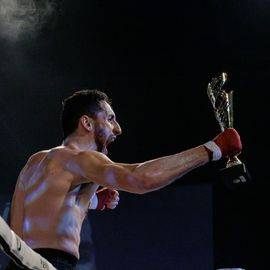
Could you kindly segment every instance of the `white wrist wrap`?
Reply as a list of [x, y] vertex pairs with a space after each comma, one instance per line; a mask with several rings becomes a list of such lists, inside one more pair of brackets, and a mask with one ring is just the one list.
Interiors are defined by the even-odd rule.
[[213, 156], [212, 160], [214, 161], [218, 160], [222, 157], [222, 153], [220, 149], [217, 144], [213, 141], [210, 141], [204, 144], [204, 146], [210, 150], [211, 152], [212, 150]]
[[88, 209], [93, 210], [95, 210], [97, 208], [98, 204], [98, 199], [96, 194], [94, 194], [90, 200], [90, 203]]

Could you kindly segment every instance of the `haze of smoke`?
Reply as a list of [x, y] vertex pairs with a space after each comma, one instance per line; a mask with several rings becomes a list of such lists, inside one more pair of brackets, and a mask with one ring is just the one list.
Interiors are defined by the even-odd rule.
[[52, 1], [46, 0], [0, 0], [0, 35], [4, 38], [6, 38], [12, 41], [15, 41], [27, 35], [33, 35], [37, 33], [41, 28], [49, 19], [55, 10], [55, 5]]

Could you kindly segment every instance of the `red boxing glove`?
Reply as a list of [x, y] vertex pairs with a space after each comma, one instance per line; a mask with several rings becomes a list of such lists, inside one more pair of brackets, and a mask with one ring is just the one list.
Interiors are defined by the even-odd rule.
[[119, 194], [117, 190], [112, 189], [104, 187], [96, 192], [96, 195], [98, 200], [98, 204], [96, 208], [96, 210], [115, 209], [118, 204], [119, 200]]
[[96, 193], [98, 200], [98, 204], [96, 210], [105, 210], [106, 208], [106, 203], [108, 202], [109, 194], [109, 190], [107, 188], [103, 188], [99, 190]]
[[242, 145], [240, 137], [236, 130], [233, 128], [227, 128], [212, 140], [204, 144], [205, 147], [212, 152], [212, 160], [217, 160], [221, 158], [222, 157], [228, 157], [233, 156], [240, 153], [242, 149]]

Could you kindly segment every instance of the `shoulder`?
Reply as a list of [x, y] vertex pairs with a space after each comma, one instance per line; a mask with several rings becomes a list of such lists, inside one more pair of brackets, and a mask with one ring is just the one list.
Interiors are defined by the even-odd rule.
[[64, 149], [60, 147], [57, 147], [49, 149], [43, 150], [42, 150], [32, 154], [28, 159], [26, 163], [26, 166], [37, 164], [43, 161], [44, 161], [48, 162], [49, 160], [53, 161], [57, 159], [57, 157], [61, 156], [64, 151]]
[[87, 163], [88, 165], [90, 161], [91, 164], [95, 163], [100, 164], [106, 164], [113, 163], [106, 155], [100, 152], [96, 151], [89, 150], [87, 151], [81, 151], [76, 154], [75, 159], [82, 163]]
[[50, 159], [60, 155], [68, 154], [71, 155], [75, 155], [76, 153], [76, 151], [74, 151], [70, 150], [65, 147], [61, 146], [56, 146], [58, 147], [50, 148], [52, 149], [42, 150], [37, 152], [33, 154], [29, 157], [28, 161], [33, 162], [38, 162], [46, 157]]
[[41, 150], [43, 151], [39, 151], [33, 154], [29, 157], [28, 162], [33, 162], [38, 161], [42, 159], [48, 154], [50, 150]]
[[66, 160], [65, 165], [65, 169], [73, 171], [73, 170], [77, 171], [81, 171], [79, 172], [84, 175], [93, 172], [97, 173], [98, 172], [102, 172], [106, 166], [113, 163], [106, 155], [100, 152], [89, 150], [91, 151], [80, 151], [69, 156]]
[[77, 185], [79, 184], [93, 182], [99, 184], [99, 179], [104, 178], [104, 170], [107, 164], [112, 163], [107, 156], [102, 153], [95, 151], [80, 151], [74, 152], [70, 154], [66, 157], [64, 161], [63, 166], [64, 171], [69, 172], [73, 176], [72, 185]]

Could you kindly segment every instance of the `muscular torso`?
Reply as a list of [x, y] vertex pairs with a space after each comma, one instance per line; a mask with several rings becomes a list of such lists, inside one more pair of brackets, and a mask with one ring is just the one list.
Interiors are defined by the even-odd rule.
[[91, 200], [95, 195], [98, 185], [93, 183], [73, 184], [80, 182], [77, 178], [80, 177], [67, 168], [68, 161], [72, 155], [77, 155], [76, 151], [60, 147], [45, 152], [41, 152], [35, 155], [30, 159], [21, 173], [18, 179], [12, 202], [11, 217], [11, 228], [32, 248], [51, 248], [63, 250], [79, 258], [79, 247], [81, 226], [89, 207]]

